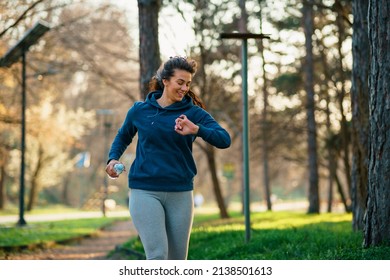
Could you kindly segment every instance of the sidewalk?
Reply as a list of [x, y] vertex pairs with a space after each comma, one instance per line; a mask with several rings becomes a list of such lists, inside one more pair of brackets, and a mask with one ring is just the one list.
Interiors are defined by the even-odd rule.
[[[17, 260], [83, 260], [126, 259], [126, 255], [117, 252], [110, 257], [108, 254], [133, 237], [137, 237], [137, 233], [131, 220], [129, 212], [125, 210], [123, 211], [108, 211], [106, 214], [107, 217], [128, 217], [128, 220], [114, 222], [113, 224], [90, 237], [72, 241], [64, 244], [54, 244], [48, 248], [9, 252], [5, 253], [0, 259]], [[71, 219], [96, 218], [104, 216], [101, 211], [82, 211], [78, 212], [61, 213], [49, 214], [26, 214], [24, 217], [27, 223], [35, 222], [52, 221]], [[15, 225], [19, 219], [19, 215], [8, 215], [6, 216], [0, 216], [0, 228], [3, 226]]]
[[51, 248], [29, 250], [25, 250], [21, 252], [9, 252], [0, 258], [0, 259], [13, 260], [116, 260], [127, 259], [125, 254], [117, 252], [109, 256], [109, 253], [113, 252], [116, 248], [129, 240], [130, 238], [137, 237], [137, 233], [130, 219], [126, 221], [119, 221], [114, 223], [106, 229], [100, 231], [94, 236], [77, 240], [71, 243], [61, 244], [54, 244]]
[[[81, 211], [77, 212], [60, 213], [48, 214], [32, 214], [34, 215], [29, 214], [23, 215], [27, 223], [31, 222], [54, 221], [59, 220], [73, 219], [92, 218], [96, 218], [103, 217], [102, 211]], [[19, 217], [16, 213], [15, 215], [11, 215], [1, 216], [0, 214], [0, 224], [15, 224], [19, 221]], [[106, 214], [107, 217], [130, 217], [129, 210], [124, 210], [122, 211], [108, 211]]]

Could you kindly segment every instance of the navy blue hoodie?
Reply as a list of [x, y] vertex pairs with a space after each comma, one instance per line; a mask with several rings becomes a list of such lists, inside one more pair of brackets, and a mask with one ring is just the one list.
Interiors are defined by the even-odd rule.
[[[138, 141], [136, 151], [136, 157], [129, 171], [128, 180], [130, 188], [157, 191], [188, 191], [193, 189], [193, 179], [197, 172], [192, 153], [192, 145], [196, 137], [200, 137], [205, 141], [218, 148], [228, 148], [232, 142], [228, 132], [218, 124], [209, 113], [198, 106], [194, 105], [192, 99], [187, 95], [180, 101], [163, 108], [156, 102], [161, 96], [163, 91], [156, 91], [148, 94], [145, 102], [136, 102], [129, 110], [123, 124], [120, 128], [112, 144], [109, 154], [109, 160], [114, 159], [118, 160], [132, 141], [134, 136], [138, 133]], [[186, 115], [188, 119], [199, 126], [198, 134], [183, 136], [174, 131], [175, 121], [182, 114]]]

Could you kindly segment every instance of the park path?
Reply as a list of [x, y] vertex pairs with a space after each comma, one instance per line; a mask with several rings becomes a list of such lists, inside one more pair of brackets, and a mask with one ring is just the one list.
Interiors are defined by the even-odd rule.
[[7, 253], [6, 259], [11, 260], [117, 260], [124, 259], [127, 257], [120, 253], [116, 253], [109, 257], [108, 254], [116, 248], [131, 238], [137, 236], [137, 234], [133, 224], [130, 219], [125, 221], [118, 221], [104, 229], [99, 231], [96, 235], [66, 244], [58, 244], [50, 248], [40, 249], [36, 249], [28, 251]]

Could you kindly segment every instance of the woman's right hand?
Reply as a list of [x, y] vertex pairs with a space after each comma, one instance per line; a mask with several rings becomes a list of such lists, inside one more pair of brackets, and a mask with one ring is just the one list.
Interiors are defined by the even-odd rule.
[[117, 164], [121, 164], [121, 162], [117, 160], [114, 159], [110, 161], [107, 165], [105, 170], [109, 177], [114, 178], [118, 178], [119, 176], [116, 172], [114, 168], [114, 165]]

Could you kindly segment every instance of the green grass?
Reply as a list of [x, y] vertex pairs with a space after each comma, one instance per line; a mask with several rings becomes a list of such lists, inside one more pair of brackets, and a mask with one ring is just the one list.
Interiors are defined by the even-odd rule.
[[13, 248], [43, 245], [55, 242], [62, 242], [73, 239], [93, 234], [95, 231], [108, 225], [119, 218], [103, 218], [78, 219], [76, 220], [69, 220], [46, 222], [40, 222], [30, 223], [26, 226], [20, 227], [0, 227], [0, 251], [5, 249], [9, 250]]
[[[262, 212], [251, 214], [251, 237], [249, 242], [245, 242], [245, 228], [244, 217], [236, 215], [232, 218], [223, 220], [208, 216], [196, 217], [192, 232], [188, 258], [194, 260], [319, 260], [390, 260], [390, 246], [385, 246], [366, 249], [362, 248], [362, 233], [352, 231], [351, 222], [352, 218], [351, 214], [329, 214], [309, 215], [304, 213], [290, 212]], [[129, 249], [143, 252], [142, 246], [139, 240], [134, 239], [124, 245]]]

